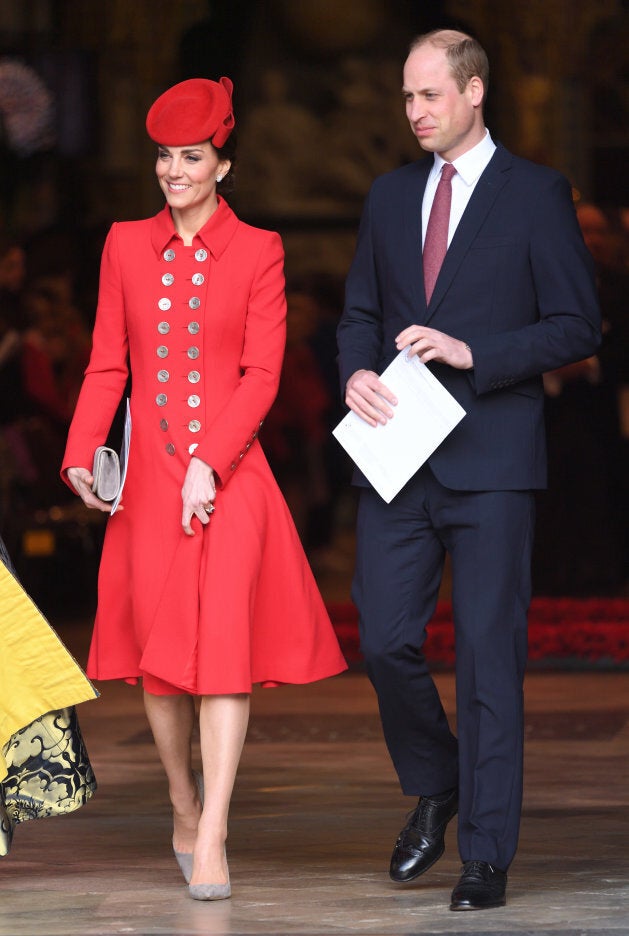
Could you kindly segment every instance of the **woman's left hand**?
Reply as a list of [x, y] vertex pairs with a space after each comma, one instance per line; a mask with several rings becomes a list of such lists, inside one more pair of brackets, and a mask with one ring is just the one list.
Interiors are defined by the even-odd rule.
[[191, 525], [192, 516], [196, 516], [205, 525], [209, 523], [210, 515], [214, 509], [213, 502], [216, 496], [216, 488], [213, 470], [208, 464], [196, 457], [192, 457], [185, 478], [182, 490], [183, 509], [182, 516], [182, 525], [185, 533], [190, 536], [195, 535]]

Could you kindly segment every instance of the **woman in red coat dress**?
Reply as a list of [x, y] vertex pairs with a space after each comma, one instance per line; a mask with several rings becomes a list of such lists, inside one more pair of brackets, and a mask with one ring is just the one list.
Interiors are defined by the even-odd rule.
[[[167, 776], [174, 815], [173, 847], [194, 899], [219, 899], [231, 895], [225, 851], [229, 802], [247, 727], [251, 684], [307, 683], [343, 671], [345, 663], [289, 513], [264, 456], [257, 436], [278, 389], [285, 339], [285, 309], [282, 244], [277, 234], [242, 224], [217, 191], [217, 182], [226, 185], [233, 155], [231, 80], [217, 82], [194, 78], [170, 88], [150, 107], [147, 132], [158, 145], [156, 174], [168, 204], [154, 219], [113, 224], [104, 247], [92, 354], [69, 433], [62, 474], [91, 509], [112, 510], [91, 491], [94, 449], [104, 443], [131, 370], [132, 435], [123, 505], [108, 521], [99, 577], [97, 614], [87, 670], [94, 679], [142, 680], [147, 714]], [[198, 695], [203, 778], [193, 775], [190, 746]]]

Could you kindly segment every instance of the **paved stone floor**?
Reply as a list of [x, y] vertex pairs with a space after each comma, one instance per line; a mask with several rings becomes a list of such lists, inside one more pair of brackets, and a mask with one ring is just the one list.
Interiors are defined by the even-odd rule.
[[[138, 690], [116, 683], [101, 684], [102, 699], [79, 707], [79, 714], [100, 787], [93, 801], [72, 816], [23, 824], [17, 828], [11, 854], [0, 861], [0, 935], [7, 936], [107, 936], [111, 934], [305, 934], [375, 934], [403, 936], [432, 934], [569, 936], [629, 934], [629, 672], [533, 672], [527, 679], [526, 790], [520, 850], [510, 872], [507, 908], [480, 913], [454, 914], [448, 908], [449, 893], [459, 874], [454, 827], [449, 828], [446, 855], [432, 870], [412, 885], [397, 887], [387, 877], [391, 846], [412, 802], [400, 795], [382, 739], [373, 693], [364, 674], [353, 672], [313, 686], [255, 691], [251, 726], [234, 797], [228, 851], [233, 887], [232, 900], [208, 904], [190, 901], [170, 849], [170, 819], [165, 782], [148, 733]], [[437, 675], [450, 714], [454, 708], [454, 688], [451, 674]]]

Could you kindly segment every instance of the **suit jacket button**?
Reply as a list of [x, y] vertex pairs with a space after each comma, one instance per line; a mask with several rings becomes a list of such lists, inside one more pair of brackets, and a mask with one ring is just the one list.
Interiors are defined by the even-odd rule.
[[207, 258], [208, 255], [206, 250], [202, 248], [195, 250], [195, 259], [199, 262], [204, 262]]
[[168, 311], [171, 307], [172, 303], [169, 299], [164, 297], [165, 298], [160, 298], [158, 302], [158, 306], [161, 311]]
[[198, 286], [203, 284], [205, 280], [204, 274], [200, 273], [195, 273], [192, 277], [192, 281], [193, 285]]
[[195, 370], [191, 370], [188, 374], [187, 378], [189, 382], [194, 384], [199, 382], [201, 377], [200, 372]]
[[157, 327], [158, 332], [163, 335], [169, 333], [170, 329], [170, 324], [165, 321], [161, 321]]
[[166, 446], [166, 451], [169, 455], [173, 456], [175, 453], [175, 447], [173, 443], [168, 443]]
[[192, 443], [188, 448], [188, 452], [192, 455], [198, 447], [198, 443]]
[[199, 323], [195, 321], [193, 321], [189, 323], [187, 327], [190, 334], [198, 334], [200, 327]]
[[191, 432], [195, 433], [201, 430], [201, 421], [194, 419], [196, 420], [191, 420], [188, 424], [188, 428]]
[[158, 346], [158, 347], [156, 352], [158, 357], [163, 358], [167, 357], [169, 352], [167, 347], [162, 345], [163, 346]]
[[170, 375], [168, 370], [160, 370], [157, 374], [158, 381], [163, 383], [169, 380]]
[[168, 287], [174, 283], [174, 275], [171, 273], [167, 273], [162, 276], [162, 284]]
[[168, 421], [164, 418], [163, 417], [160, 421], [160, 429], [163, 431], [167, 431], [169, 426]]
[[200, 353], [199, 348], [195, 346], [191, 346], [187, 351], [187, 355], [189, 359], [194, 360], [198, 358]]
[[199, 395], [193, 394], [188, 397], [187, 402], [191, 408], [195, 408], [199, 406], [201, 401]]
[[172, 262], [175, 258], [176, 255], [174, 250], [172, 249], [168, 249], [164, 252], [163, 257], [166, 262]]
[[192, 297], [189, 301], [188, 303], [189, 307], [193, 310], [195, 310], [199, 308], [201, 304], [201, 300], [197, 297]]
[[166, 405], [168, 399], [166, 394], [165, 393], [161, 393], [156, 396], [156, 402], [159, 407]]

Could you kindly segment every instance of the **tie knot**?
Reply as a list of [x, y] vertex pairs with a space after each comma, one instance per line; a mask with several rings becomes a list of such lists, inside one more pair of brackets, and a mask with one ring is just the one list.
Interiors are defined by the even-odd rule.
[[441, 179], [449, 183], [457, 170], [455, 168], [452, 163], [444, 162], [441, 172]]

